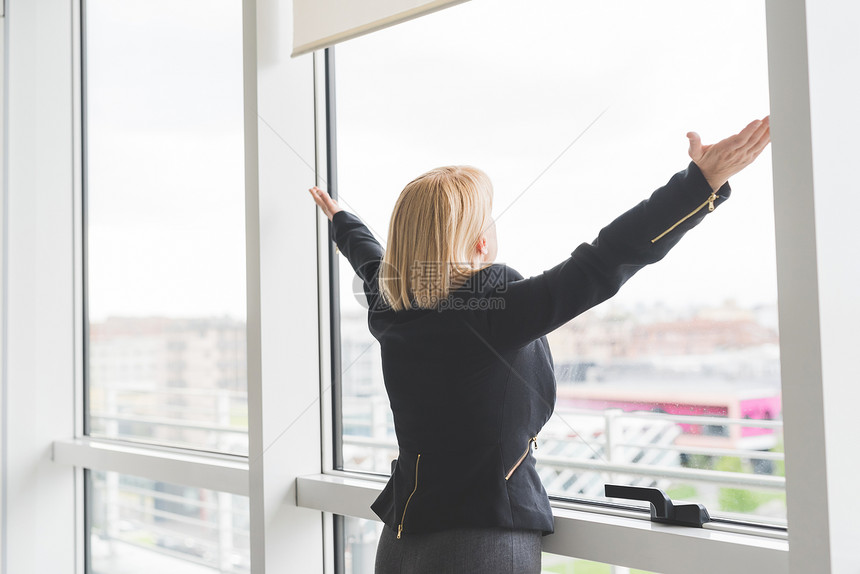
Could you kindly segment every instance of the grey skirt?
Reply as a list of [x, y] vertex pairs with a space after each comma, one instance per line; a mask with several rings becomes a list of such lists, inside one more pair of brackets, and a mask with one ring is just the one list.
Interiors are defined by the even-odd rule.
[[541, 570], [541, 531], [513, 530], [501, 528], [479, 528], [455, 529], [427, 534], [403, 534], [400, 540], [396, 539], [396, 533], [385, 525], [380, 536], [375, 563], [375, 574], [539, 574]]

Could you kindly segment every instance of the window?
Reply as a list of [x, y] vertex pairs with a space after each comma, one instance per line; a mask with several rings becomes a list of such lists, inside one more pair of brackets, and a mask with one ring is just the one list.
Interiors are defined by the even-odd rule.
[[[187, 449], [248, 456], [248, 435], [244, 201], [244, 159], [241, 3], [236, 1], [132, 3], [87, 0], [84, 12], [85, 160], [85, 217], [86, 432], [90, 437], [151, 445], [170, 457]], [[167, 571], [171, 572], [239, 574], [250, 571], [250, 522], [248, 497], [203, 488], [189, 475], [177, 483], [104, 470], [92, 470], [86, 473], [87, 568], [94, 573]]]
[[[703, 1], [693, 3], [624, 1], [587, 6], [560, 1], [533, 4], [475, 1], [348, 42], [337, 48], [337, 193], [342, 206], [362, 218], [384, 246], [391, 209], [402, 187], [417, 175], [439, 165], [471, 163], [487, 171], [495, 185], [494, 210], [500, 243], [499, 259], [529, 277], [563, 260], [580, 242], [592, 240], [602, 226], [646, 196], [689, 162], [685, 132], [695, 128], [707, 143], [729, 135], [769, 109], [764, 3]], [[732, 180], [733, 199], [685, 238], [665, 260], [640, 272], [612, 299], [550, 334], [559, 392], [554, 416], [539, 435], [536, 455], [545, 487], [555, 497], [604, 501], [603, 486], [607, 482], [662, 487], [671, 497], [705, 503], [712, 516], [786, 526], [771, 169], [769, 151]], [[378, 346], [367, 331], [360, 285], [345, 258], [339, 256], [339, 360], [342, 469], [387, 474], [397, 447], [384, 388]]]
[[87, 365], [88, 435], [244, 455], [248, 453], [245, 321], [245, 263], [241, 3], [232, 0], [119, 4], [101, 0], [88, 0], [85, 11], [86, 169]]
[[[249, 493], [247, 463], [232, 465], [233, 486], [224, 484], [212, 461], [229, 457], [197, 452], [194, 462], [174, 463], [169, 452], [150, 442], [101, 459], [102, 446], [123, 441], [84, 438], [80, 423], [82, 378], [81, 257], [80, 4], [8, 2], [2, 28], [6, 92], [3, 251], [4, 324], [2, 518], [2, 561], [8, 572], [84, 572], [82, 544], [92, 534], [81, 523], [85, 467], [135, 478], [150, 471], [161, 482], [250, 496], [253, 561], [267, 558], [267, 567], [319, 573], [332, 554], [320, 533], [331, 513], [373, 519], [368, 507], [384, 478], [331, 471], [324, 458], [332, 441], [319, 442], [319, 404], [329, 400], [328, 377], [320, 382], [314, 304], [285, 312], [266, 301], [264, 330], [249, 316], [250, 451], [266, 449], [266, 473], [252, 473]], [[855, 386], [841, 384], [856, 372], [851, 348], [858, 314], [852, 289], [857, 268], [843, 264], [858, 241], [856, 228], [843, 223], [859, 199], [847, 193], [858, 145], [843, 134], [858, 121], [856, 76], [845, 73], [860, 43], [856, 33], [860, 12], [850, 3], [769, 2], [767, 8], [772, 110], [779, 129], [773, 150], [775, 205], [780, 284], [780, 336], [788, 479], [788, 504], [792, 515], [791, 544], [759, 536], [693, 529], [668, 529], [638, 520], [556, 507], [557, 534], [544, 540], [550, 552], [663, 572], [750, 573], [793, 572], [856, 571], [857, 497], [852, 495], [860, 468], [851, 433], [843, 432], [855, 422]], [[245, 98], [246, 117], [267, 120], [282, 139], [249, 121], [248, 165], [261, 168], [261, 186], [248, 185], [249, 199], [263, 197], [261, 229], [248, 227], [248, 237], [259, 241], [248, 253], [262, 255], [268, 272], [284, 260], [284, 236], [308, 244], [315, 226], [303, 194], [284, 194], [285, 188], [303, 191], [310, 171], [297, 155], [313, 166], [314, 144], [313, 79], [321, 83], [309, 57], [289, 59], [290, 15], [275, 3], [244, 2], [242, 18], [246, 53], [246, 88], [256, 96]], [[257, 280], [267, 292], [289, 293], [293, 300], [311, 301], [316, 287], [262, 275], [249, 256], [249, 281]], [[317, 271], [316, 255], [297, 247], [286, 264], [309, 278]], [[266, 354], [267, 393], [261, 393], [259, 340], [261, 336], [276, 347]], [[726, 226], [741, 194], [722, 213], [698, 229]], [[278, 496], [264, 501], [263, 492], [291, 492], [295, 485], [300, 509]], [[166, 12], [163, 5], [138, 13], [141, 25]], [[50, 552], [33, 552], [33, 540], [50, 539]], [[727, 421], [701, 422], [719, 436]], [[707, 140], [708, 128], [685, 122], [678, 129], [699, 128]], [[721, 47], [741, 62], [730, 41]], [[295, 333], [295, 324], [307, 325], [307, 332]], [[690, 3], [677, 3], [678, 11], [687, 11]], [[253, 409], [265, 404], [266, 417]], [[504, 178], [491, 171], [498, 187]], [[54, 464], [47, 463], [53, 442]], [[649, 25], [657, 20], [635, 15]], [[304, 417], [288, 428], [298, 412]], [[527, 267], [506, 256], [511, 265]], [[249, 292], [249, 303], [261, 294]], [[284, 391], [272, 400], [272, 389]]]
[[157, 571], [193, 574], [236, 574], [250, 572], [248, 498], [227, 493], [151, 480], [113, 472], [91, 471], [89, 475], [88, 515], [91, 524], [90, 561], [92, 574], [112, 574], [119, 571], [133, 574]]

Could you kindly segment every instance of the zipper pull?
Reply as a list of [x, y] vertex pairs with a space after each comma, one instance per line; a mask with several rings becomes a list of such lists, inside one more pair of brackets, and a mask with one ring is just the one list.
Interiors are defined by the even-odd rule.
[[534, 442], [534, 449], [537, 450], [538, 448], [538, 446], [537, 437], [535, 436], [530, 439]]
[[715, 209], [714, 201], [719, 197], [713, 190], [708, 199], [691, 212], [679, 220], [673, 225], [667, 229], [662, 233], [651, 240], [652, 245], [658, 241], [685, 221], [697, 213], [707, 205], [710, 213]]
[[401, 539], [402, 529], [402, 524], [400, 524], [399, 526], [398, 524], [398, 529], [396, 537], [398, 540]]

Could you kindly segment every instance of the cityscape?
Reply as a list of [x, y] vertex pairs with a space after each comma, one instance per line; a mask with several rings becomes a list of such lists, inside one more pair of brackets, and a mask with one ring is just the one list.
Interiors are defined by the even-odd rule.
[[[658, 305], [628, 309], [609, 305], [586, 313], [548, 335], [554, 358], [558, 394], [555, 414], [539, 435], [541, 448], [535, 452], [545, 486], [551, 495], [603, 500], [602, 488], [607, 479], [643, 486], [656, 486], [706, 504], [713, 514], [784, 525], [785, 519], [778, 333], [776, 305], [744, 308], [728, 301], [718, 306], [677, 310]], [[366, 317], [358, 311], [341, 316], [341, 352], [343, 388], [344, 468], [385, 474], [397, 454], [393, 425], [384, 390], [378, 346], [367, 331]], [[713, 480], [702, 480], [702, 470], [712, 473]], [[607, 437], [615, 437], [616, 444], [607, 444]], [[643, 469], [631, 474], [637, 464]]]
[[[90, 324], [87, 372], [89, 386], [88, 417], [91, 436], [242, 455], [248, 454], [247, 429], [246, 327], [244, 321], [223, 317], [193, 318], [140, 317], [112, 317]], [[90, 513], [92, 525], [90, 544], [94, 574], [120, 574], [131, 566], [175, 572], [181, 561], [182, 571], [197, 574], [250, 572], [250, 523], [247, 497], [150, 480], [134, 476], [92, 471]]]
[[[540, 434], [540, 450], [535, 452], [542, 479], [550, 496], [602, 500], [605, 482], [661, 487], [673, 498], [705, 503], [712, 515], [785, 526], [784, 464], [782, 453], [778, 331], [776, 306], [745, 308], [727, 301], [717, 306], [677, 310], [658, 305], [630, 308], [608, 305], [588, 312], [549, 335], [558, 386], [556, 413]], [[246, 350], [244, 321], [227, 317], [112, 317], [90, 324], [88, 376], [90, 435], [247, 456]], [[248, 530], [247, 499], [108, 473], [98, 473], [94, 480], [93, 517], [93, 563], [109, 573], [113, 554], [147, 548], [162, 558], [189, 561], [218, 572], [247, 572]], [[386, 474], [397, 451], [390, 412], [384, 390], [378, 346], [368, 332], [364, 312], [343, 311], [340, 323], [342, 378], [343, 456], [345, 470]], [[354, 520], [345, 522], [352, 560], [373, 555], [376, 523]]]

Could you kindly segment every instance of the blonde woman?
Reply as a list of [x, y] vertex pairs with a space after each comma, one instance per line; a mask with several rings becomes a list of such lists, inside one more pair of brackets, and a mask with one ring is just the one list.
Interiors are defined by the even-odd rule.
[[381, 346], [384, 380], [391, 405], [399, 448], [390, 480], [372, 507], [385, 524], [377, 552], [376, 573], [539, 573], [542, 535], [553, 532], [553, 515], [532, 454], [540, 430], [552, 414], [555, 398], [555, 381], [550, 350], [545, 335], [586, 310], [611, 297], [636, 271], [663, 258], [682, 236], [730, 196], [727, 179], [751, 163], [769, 142], [769, 118], [752, 122], [738, 134], [706, 147], [695, 133], [689, 133], [691, 163], [650, 196], [602, 229], [595, 241], [578, 246], [569, 258], [538, 276], [525, 279], [509, 267], [495, 263], [496, 239], [491, 215], [493, 191], [489, 178], [477, 168], [458, 166], [433, 169], [407, 184], [398, 198], [391, 219], [386, 252], [357, 217], [342, 210], [327, 193], [314, 186], [309, 192], [331, 221], [332, 237], [362, 280], [369, 308], [369, 328]]

